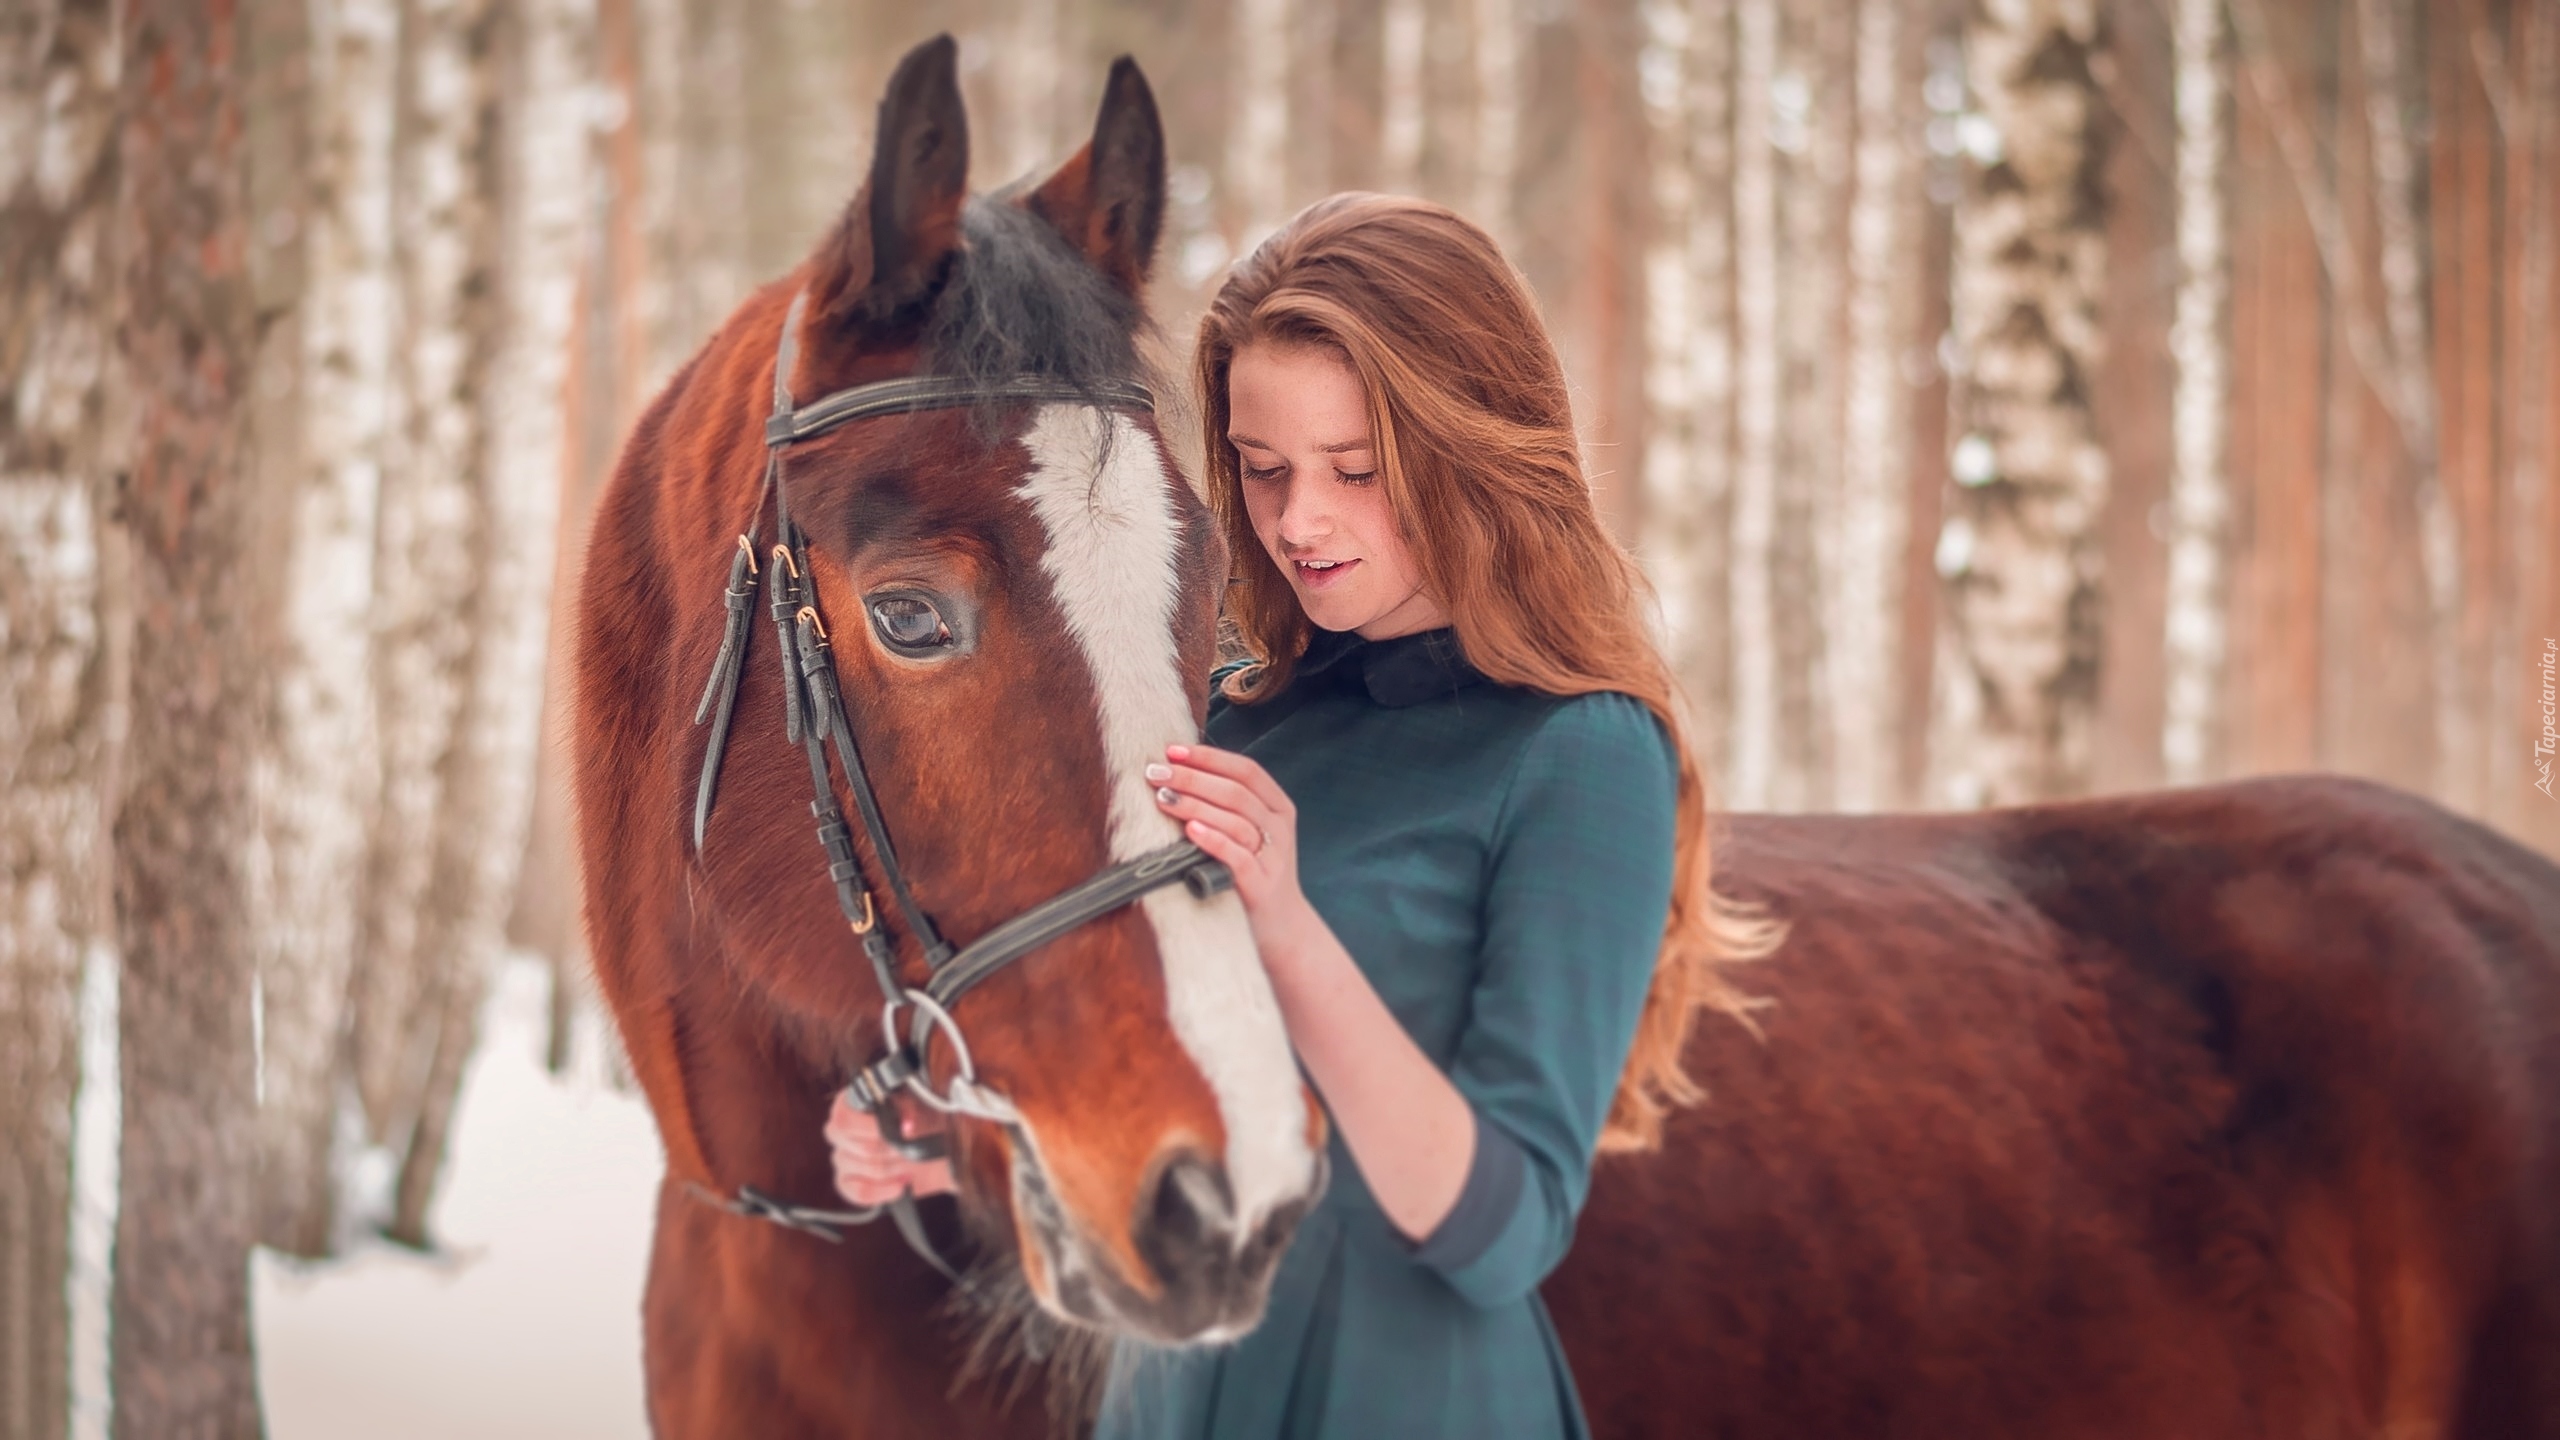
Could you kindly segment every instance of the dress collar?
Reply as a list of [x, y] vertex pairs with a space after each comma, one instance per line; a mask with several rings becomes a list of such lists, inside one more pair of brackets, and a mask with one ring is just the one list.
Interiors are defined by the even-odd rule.
[[1296, 669], [1298, 675], [1344, 688], [1363, 687], [1375, 702], [1390, 707], [1403, 707], [1453, 694], [1471, 685], [1486, 683], [1488, 678], [1466, 661], [1452, 628], [1441, 627], [1373, 643], [1352, 632], [1314, 631]]

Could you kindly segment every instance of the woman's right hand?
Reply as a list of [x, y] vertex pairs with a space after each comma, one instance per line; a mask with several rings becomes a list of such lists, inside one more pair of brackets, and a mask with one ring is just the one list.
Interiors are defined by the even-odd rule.
[[[824, 1132], [832, 1150], [835, 1184], [839, 1194], [850, 1204], [866, 1207], [878, 1206], [909, 1193], [920, 1197], [956, 1189], [949, 1160], [917, 1161], [898, 1153], [882, 1134], [876, 1114], [854, 1108], [841, 1093], [834, 1101]], [[910, 1134], [936, 1133], [942, 1128], [940, 1117], [918, 1114], [909, 1119]]]

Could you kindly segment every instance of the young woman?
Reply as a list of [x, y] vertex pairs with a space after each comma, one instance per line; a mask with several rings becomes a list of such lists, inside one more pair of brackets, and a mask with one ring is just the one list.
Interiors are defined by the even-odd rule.
[[[1150, 776], [1191, 839], [1231, 867], [1298, 1055], [1333, 1119], [1332, 1185], [1282, 1261], [1262, 1326], [1232, 1347], [1155, 1351], [1124, 1344], [1115, 1356], [1097, 1434], [1104, 1437], [1552, 1437], [1585, 1433], [1570, 1376], [1536, 1289], [1567, 1249], [1597, 1149], [1649, 1147], [1666, 1106], [1692, 1098], [1678, 1055], [1698, 1004], [1732, 1002], [1713, 965], [1733, 936], [1708, 887], [1704, 789], [1639, 610], [1640, 577], [1599, 523], [1579, 462], [1564, 378], [1522, 279], [1483, 232], [1443, 207], [1407, 198], [1347, 193], [1311, 206], [1234, 269], [1202, 322], [1196, 356], [1210, 495], [1233, 557], [1228, 613], [1250, 660], [1220, 668], [1203, 745], [1171, 747]], [[899, 1161], [866, 1118], [840, 1105], [829, 1127], [841, 1190], [857, 1204], [949, 1186], [946, 1168]]]

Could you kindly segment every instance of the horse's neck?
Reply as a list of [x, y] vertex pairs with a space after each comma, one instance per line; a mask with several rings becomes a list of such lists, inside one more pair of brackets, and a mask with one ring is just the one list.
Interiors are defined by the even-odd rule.
[[790, 1035], [757, 1003], [730, 1005], [722, 1021], [685, 1025], [687, 1116], [707, 1174], [687, 1179], [728, 1197], [744, 1185], [791, 1205], [836, 1208], [828, 1149], [822, 1130], [834, 1085], [807, 1057], [805, 1038]]
[[[822, 1126], [833, 1083], [788, 1036], [757, 1028], [751, 1004], [731, 1010], [725, 1023], [684, 1026], [690, 1119], [710, 1173], [697, 1182], [671, 1175], [677, 1189], [664, 1203], [651, 1289], [663, 1291], [672, 1313], [653, 1322], [653, 1333], [717, 1338], [663, 1365], [664, 1407], [687, 1408], [712, 1395], [720, 1419], [700, 1433], [955, 1434], [1032, 1437], [1048, 1433], [1037, 1383], [1016, 1394], [997, 1382], [952, 1389], [972, 1337], [950, 1306], [951, 1289], [884, 1223], [845, 1228], [835, 1242], [721, 1209], [742, 1184], [786, 1205], [833, 1210], [846, 1208], [835, 1192]], [[771, 1391], [771, 1356], [804, 1352], [827, 1357], [795, 1373], [788, 1395]], [[929, 1214], [937, 1233], [947, 1233], [948, 1216]], [[669, 1433], [696, 1433], [671, 1421]]]

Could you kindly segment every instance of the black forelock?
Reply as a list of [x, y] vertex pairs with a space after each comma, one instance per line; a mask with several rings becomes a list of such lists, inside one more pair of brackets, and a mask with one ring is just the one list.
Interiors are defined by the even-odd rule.
[[1150, 381], [1138, 347], [1146, 318], [1140, 305], [1082, 256], [1049, 223], [1002, 198], [972, 198], [962, 213], [963, 255], [937, 299], [924, 336], [926, 362], [932, 372], [986, 383], [1024, 375], [1053, 378], [1097, 396], [1107, 384]]

